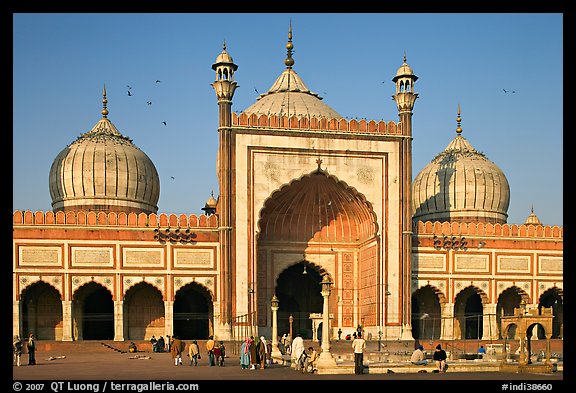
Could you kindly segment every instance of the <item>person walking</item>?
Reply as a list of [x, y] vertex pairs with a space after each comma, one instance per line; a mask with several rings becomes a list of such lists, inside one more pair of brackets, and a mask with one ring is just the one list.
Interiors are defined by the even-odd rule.
[[173, 336], [172, 339], [170, 346], [170, 352], [176, 366], [181, 365], [182, 365], [182, 342], [177, 336]]
[[258, 363], [257, 344], [255, 341], [253, 336], [251, 336], [250, 339], [250, 345], [249, 349], [250, 355], [250, 362], [251, 366], [250, 368], [251, 370], [255, 370]]
[[226, 352], [225, 346], [223, 341], [221, 339], [220, 344], [220, 358], [215, 360], [218, 362], [219, 366], [224, 366], [224, 363]]
[[267, 344], [264, 336], [261, 336], [259, 341], [257, 345], [257, 350], [260, 367], [261, 370], [264, 370], [266, 366], [267, 352]]
[[447, 356], [446, 352], [442, 348], [440, 344], [438, 344], [435, 351], [433, 355], [433, 359], [435, 362], [439, 373], [445, 373], [446, 371], [446, 362]]
[[242, 369], [247, 369], [249, 368], [251, 363], [250, 358], [250, 349], [251, 341], [250, 337], [247, 337], [245, 341], [242, 344], [240, 350], [240, 364]]
[[209, 366], [215, 366], [214, 350], [215, 342], [213, 336], [209, 336], [209, 338], [206, 343], [206, 348], [208, 356], [209, 364]]
[[33, 333], [30, 333], [29, 336], [27, 343], [27, 347], [29, 359], [28, 365], [36, 365], [35, 353], [36, 351], [36, 345], [35, 338]]
[[301, 357], [305, 350], [303, 339], [298, 333], [292, 342], [292, 349], [291, 356], [293, 360], [296, 365], [296, 369], [298, 370], [301, 368], [299, 368]]
[[354, 352], [355, 366], [355, 374], [359, 374], [359, 375], [363, 374], [363, 356], [366, 345], [365, 341], [362, 337], [362, 333], [358, 332], [355, 338], [352, 343], [352, 347]]
[[21, 364], [21, 356], [23, 352], [24, 343], [23, 342], [19, 337], [18, 335], [15, 335], [13, 341], [13, 365], [15, 365], [19, 367]]
[[199, 347], [197, 343], [197, 340], [193, 340], [189, 346], [188, 355], [190, 359], [190, 366], [193, 366], [191, 365], [197, 366], [198, 361], [201, 357], [200, 356], [200, 352]]

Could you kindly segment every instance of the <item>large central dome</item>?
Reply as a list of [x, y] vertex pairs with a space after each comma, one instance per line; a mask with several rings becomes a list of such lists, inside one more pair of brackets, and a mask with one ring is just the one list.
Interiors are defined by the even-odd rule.
[[339, 119], [343, 117], [340, 114], [322, 101], [322, 99], [318, 94], [311, 91], [305, 84], [301, 78], [292, 68], [294, 61], [292, 57], [292, 33], [290, 28], [289, 35], [289, 40], [286, 46], [288, 54], [285, 63], [287, 68], [277, 79], [270, 89], [265, 93], [259, 96], [256, 103], [244, 110], [244, 113], [260, 115], [276, 115], [318, 117], [332, 118]]

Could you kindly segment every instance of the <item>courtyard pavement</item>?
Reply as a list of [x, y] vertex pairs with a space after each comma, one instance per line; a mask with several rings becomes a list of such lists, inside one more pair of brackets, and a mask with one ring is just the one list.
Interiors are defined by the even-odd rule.
[[[441, 374], [429, 373], [369, 373], [361, 375], [349, 374], [332, 374], [328, 375], [304, 374], [285, 365], [274, 364], [263, 370], [249, 370], [241, 369], [237, 355], [229, 352], [224, 367], [210, 367], [206, 356], [202, 357], [198, 366], [188, 366], [188, 357], [184, 357], [184, 365], [176, 367], [169, 353], [140, 352], [135, 354], [107, 350], [91, 351], [79, 346], [72, 351], [69, 347], [37, 353], [37, 365], [27, 366], [28, 357], [25, 353], [22, 357], [22, 367], [13, 366], [12, 391], [35, 390], [58, 392], [85, 390], [99, 391], [154, 390], [189, 390], [220, 389], [216, 386], [234, 386], [239, 383], [270, 388], [274, 386], [285, 387], [295, 383], [329, 384], [335, 388], [355, 389], [358, 382], [370, 384], [385, 381], [401, 383], [403, 387], [408, 383], [428, 388], [430, 383], [442, 383], [442, 387], [454, 383], [460, 383], [469, 388], [481, 385], [498, 390], [562, 390], [569, 382], [564, 379], [563, 370], [551, 374], [491, 372], [449, 372]], [[131, 385], [138, 383], [152, 384], [144, 388]], [[464, 382], [474, 380], [474, 385]]]

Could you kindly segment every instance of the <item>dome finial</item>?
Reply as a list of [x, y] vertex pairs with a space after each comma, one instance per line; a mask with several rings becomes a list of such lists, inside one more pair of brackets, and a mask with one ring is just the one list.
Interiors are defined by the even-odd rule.
[[290, 22], [288, 36], [288, 41], [286, 45], [287, 53], [287, 57], [284, 62], [288, 69], [291, 69], [294, 64], [294, 60], [292, 57], [293, 44], [292, 43], [292, 31], [291, 20]]
[[223, 45], [223, 51], [226, 51], [226, 42], [224, 38]]
[[103, 118], [107, 118], [108, 113], [109, 113], [107, 109], [106, 87], [104, 83], [103, 94], [103, 98], [102, 102], [103, 104], [103, 108], [102, 112]]
[[458, 104], [458, 110], [457, 123], [457, 127], [456, 131], [459, 136], [462, 132], [462, 129], [460, 125], [461, 121], [461, 117], [460, 116], [461, 112], [460, 108], [460, 104]]
[[406, 55], [406, 51], [404, 51], [403, 63], [406, 64], [407, 59]]

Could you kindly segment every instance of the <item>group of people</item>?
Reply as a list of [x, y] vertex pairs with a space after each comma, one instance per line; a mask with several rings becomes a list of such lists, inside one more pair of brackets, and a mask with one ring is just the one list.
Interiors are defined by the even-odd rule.
[[155, 352], [164, 352], [169, 350], [166, 345], [165, 340], [163, 336], [160, 336], [157, 340], [154, 335], [153, 335], [150, 341], [152, 345], [152, 351]]
[[21, 366], [21, 357], [24, 352], [24, 348], [26, 347], [28, 355], [28, 365], [36, 365], [35, 351], [36, 352], [36, 341], [33, 333], [30, 333], [28, 338], [26, 341], [22, 340], [17, 334], [13, 338], [13, 365]]
[[240, 364], [242, 369], [249, 369], [254, 370], [258, 368], [263, 371], [266, 367], [266, 366], [271, 364], [272, 360], [271, 354], [272, 354], [272, 344], [266, 340], [264, 336], [255, 339], [254, 336], [249, 336], [242, 344], [240, 350]]
[[[206, 343], [206, 349], [208, 358], [209, 366], [224, 366], [224, 361], [226, 353], [225, 346], [223, 341], [215, 341], [213, 336], [210, 336]], [[186, 346], [186, 342], [175, 336], [174, 336], [169, 344], [170, 352], [176, 366], [183, 365], [183, 355], [185, 352]], [[192, 340], [188, 348], [189, 366], [197, 366], [198, 362], [201, 358], [201, 352], [197, 340]]]
[[[437, 368], [437, 372], [441, 373], [445, 373], [447, 369], [446, 358], [447, 360], [447, 355], [444, 349], [442, 349], [441, 344], [438, 344], [432, 356], [432, 359], [435, 363]], [[424, 353], [424, 349], [422, 345], [418, 345], [412, 354], [411, 358], [410, 360], [412, 364], [419, 365], [424, 365], [428, 364], [428, 360], [426, 358], [426, 354]]]

